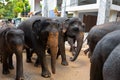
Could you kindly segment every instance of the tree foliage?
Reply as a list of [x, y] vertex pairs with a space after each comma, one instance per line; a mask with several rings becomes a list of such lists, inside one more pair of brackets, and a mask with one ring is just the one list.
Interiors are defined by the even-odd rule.
[[28, 11], [30, 11], [30, 7], [29, 2], [28, 0], [5, 0], [7, 4], [3, 3], [3, 0], [0, 0], [0, 18], [10, 18], [17, 17], [18, 13], [30, 12]]

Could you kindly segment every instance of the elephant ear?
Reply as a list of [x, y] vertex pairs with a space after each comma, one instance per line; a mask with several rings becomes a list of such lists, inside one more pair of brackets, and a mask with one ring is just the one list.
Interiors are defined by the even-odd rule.
[[41, 20], [37, 20], [33, 22], [32, 28], [33, 32], [38, 33], [39, 33], [41, 26]]
[[4, 38], [6, 45], [8, 45], [8, 33], [9, 33], [11, 28], [7, 28], [3, 31], [2, 35]]

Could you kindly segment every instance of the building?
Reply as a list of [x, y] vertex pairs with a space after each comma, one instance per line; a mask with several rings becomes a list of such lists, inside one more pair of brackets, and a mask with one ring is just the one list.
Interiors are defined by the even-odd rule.
[[30, 12], [34, 14], [42, 11], [42, 7], [40, 5], [40, 1], [42, 0], [29, 0], [29, 1], [31, 8]]
[[78, 17], [82, 18], [83, 22], [85, 22], [86, 26], [86, 31], [89, 31], [91, 27], [97, 24], [98, 26], [98, 24], [102, 24], [106, 22], [112, 21], [116, 21], [117, 19], [117, 14], [120, 10], [120, 0], [73, 0], [75, 1], [70, 0], [70, 3], [67, 5], [71, 5], [69, 6], [66, 5], [66, 11], [71, 12], [73, 12], [73, 16], [80, 16]]
[[[106, 22], [112, 21], [116, 21], [117, 19], [117, 15], [120, 10], [120, 0], [63, 0], [63, 1], [65, 4], [66, 5], [62, 6], [62, 0], [47, 0], [48, 12], [48, 16], [52, 16], [50, 14], [52, 13], [49, 13], [55, 9], [55, 7], [58, 7], [58, 10], [61, 11], [61, 5], [63, 9], [64, 8], [65, 8], [65, 12], [66, 11], [73, 16], [76, 16], [81, 18], [86, 25], [86, 31], [89, 31], [90, 30], [92, 26], [105, 23]], [[34, 10], [38, 9], [37, 7], [37, 3], [41, 0], [30, 0], [34, 2], [31, 3], [34, 3], [33, 9], [31, 6], [32, 10], [33, 10], [34, 7]]]

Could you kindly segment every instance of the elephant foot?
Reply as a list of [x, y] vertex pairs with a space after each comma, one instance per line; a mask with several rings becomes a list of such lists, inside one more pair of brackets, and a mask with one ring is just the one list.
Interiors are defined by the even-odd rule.
[[62, 61], [61, 64], [65, 66], [68, 66], [68, 62], [66, 61]]
[[11, 65], [10, 64], [9, 69], [13, 70], [11, 69], [14, 69], [14, 67], [15, 66]]
[[41, 75], [42, 76], [46, 78], [47, 78], [51, 77], [51, 73], [48, 71], [43, 71]]
[[19, 77], [21, 78], [17, 78], [14, 80], [24, 80], [24, 77]]
[[27, 59], [26, 62], [28, 63], [32, 63], [31, 59]]
[[4, 70], [3, 73], [5, 75], [10, 74], [10, 71], [8, 70]]

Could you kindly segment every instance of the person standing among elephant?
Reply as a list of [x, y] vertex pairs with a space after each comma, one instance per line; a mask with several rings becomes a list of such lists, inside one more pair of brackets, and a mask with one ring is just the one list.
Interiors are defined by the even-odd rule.
[[102, 74], [103, 72], [102, 73], [103, 68], [103, 66], [106, 60], [109, 56], [113, 50], [120, 42], [120, 37], [119, 32], [120, 34], [120, 30], [116, 30], [116, 31], [111, 32], [104, 36], [97, 44], [93, 52], [93, 54], [90, 58], [91, 65], [90, 68], [90, 80], [103, 80], [103, 78]]
[[5, 75], [10, 73], [9, 70], [9, 69], [13, 69], [14, 68], [12, 62], [12, 54], [15, 53], [16, 57], [16, 79], [14, 80], [24, 80], [23, 73], [23, 64], [22, 53], [24, 45], [24, 32], [22, 30], [14, 28], [6, 27], [4, 27], [0, 29], [0, 54], [2, 57], [3, 66], [2, 64], [3, 68], [3, 69], [2, 73], [5, 74]]
[[[33, 49], [36, 54], [37, 52], [37, 55], [38, 57], [36, 61], [36, 65], [38, 65], [40, 61], [42, 69], [42, 71], [41, 75], [46, 78], [50, 77], [51, 75], [51, 73], [49, 72], [47, 64], [46, 59], [45, 51], [47, 47], [49, 47], [51, 52], [51, 64], [52, 72], [54, 75], [56, 71], [55, 67], [56, 63], [56, 59], [58, 48], [58, 40], [59, 32], [58, 34], [59, 29], [58, 29], [59, 27], [57, 26], [59, 26], [57, 22], [56, 21], [46, 17], [34, 16], [24, 21], [18, 25], [18, 28], [24, 31], [25, 35], [25, 43], [29, 48]], [[28, 52], [27, 55], [27, 61], [29, 61], [31, 57], [32, 56], [29, 56]]]

